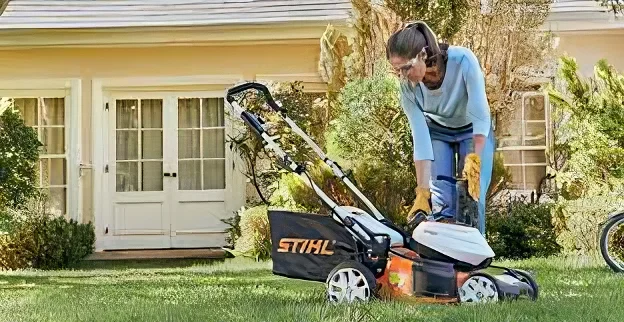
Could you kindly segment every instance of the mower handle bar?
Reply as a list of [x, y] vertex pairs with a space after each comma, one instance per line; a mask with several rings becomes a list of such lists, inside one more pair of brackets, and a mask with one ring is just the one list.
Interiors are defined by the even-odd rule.
[[[335, 176], [343, 181], [371, 211], [373, 216], [378, 220], [385, 219], [379, 211], [361, 192], [350, 180], [336, 162], [330, 159], [318, 145], [289, 117], [285, 111], [273, 98], [267, 86], [256, 82], [247, 82], [228, 89], [226, 95], [227, 101], [234, 109], [259, 136], [287, 163], [290, 163], [291, 170], [295, 171], [300, 168], [294, 161], [290, 159], [286, 153], [265, 132], [262, 126], [253, 114], [246, 111], [235, 100], [233, 96], [249, 90], [255, 90], [262, 93], [266, 97], [268, 105], [275, 111], [278, 112], [291, 129], [306, 142], [327, 165], [332, 169]], [[339, 206], [324, 193], [320, 191], [316, 185], [311, 186], [332, 209]]]
[[231, 104], [234, 100], [234, 95], [250, 90], [255, 90], [262, 93], [265, 97], [269, 106], [276, 112], [281, 112], [282, 108], [279, 105], [273, 98], [267, 86], [256, 82], [248, 82], [237, 86], [231, 87], [233, 88], [228, 89], [227, 94], [227, 101]]

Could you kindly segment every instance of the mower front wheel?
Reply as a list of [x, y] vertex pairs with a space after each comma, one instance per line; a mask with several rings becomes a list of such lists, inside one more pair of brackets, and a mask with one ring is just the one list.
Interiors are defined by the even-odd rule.
[[460, 303], [482, 303], [499, 302], [503, 297], [503, 293], [499, 285], [494, 277], [484, 272], [478, 272], [472, 274], [463, 284], [459, 289], [459, 299]]
[[366, 302], [375, 297], [375, 293], [377, 286], [376, 280], [374, 274], [365, 266], [359, 262], [355, 261], [345, 261], [335, 267], [328, 276], [326, 283], [328, 301], [334, 303], [350, 303], [358, 301]]

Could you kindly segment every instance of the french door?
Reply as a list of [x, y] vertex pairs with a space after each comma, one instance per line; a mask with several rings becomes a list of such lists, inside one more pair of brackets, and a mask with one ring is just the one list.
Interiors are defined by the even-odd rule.
[[112, 248], [181, 248], [218, 247], [224, 245], [223, 232], [226, 226], [221, 220], [232, 215], [226, 209], [226, 189], [230, 177], [226, 170], [227, 153], [225, 147], [226, 126], [223, 99], [214, 95], [193, 95], [142, 93], [116, 93], [108, 96], [108, 163], [107, 168], [109, 204], [107, 234], [114, 240]]

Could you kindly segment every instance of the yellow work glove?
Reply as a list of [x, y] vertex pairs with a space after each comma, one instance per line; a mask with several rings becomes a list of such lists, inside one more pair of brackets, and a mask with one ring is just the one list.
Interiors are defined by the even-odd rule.
[[407, 218], [408, 222], [410, 221], [419, 210], [424, 212], [427, 214], [431, 214], [431, 208], [430, 203], [431, 193], [428, 188], [424, 188], [418, 187], [416, 190], [416, 197], [413, 204], [411, 209], [408, 214]]
[[463, 169], [462, 175], [464, 179], [467, 179], [468, 185], [468, 191], [471, 197], [475, 200], [479, 200], [480, 192], [480, 177], [481, 161], [479, 155], [473, 153], [469, 153], [466, 157]]

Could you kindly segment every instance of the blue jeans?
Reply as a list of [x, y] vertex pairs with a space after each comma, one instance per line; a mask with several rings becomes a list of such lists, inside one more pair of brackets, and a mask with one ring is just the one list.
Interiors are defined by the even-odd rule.
[[[438, 180], [438, 176], [455, 177], [455, 173], [453, 167], [453, 160], [454, 152], [453, 147], [456, 143], [459, 155], [458, 166], [458, 171], [461, 177], [461, 173], [466, 155], [474, 151], [472, 126], [460, 129], [450, 129], [439, 125], [428, 119], [428, 125], [432, 141], [434, 156], [431, 168], [431, 176], [430, 183], [432, 195], [432, 210], [436, 212], [441, 210], [444, 217], [454, 217], [454, 207], [442, 210], [446, 205], [454, 204], [456, 200], [449, 200], [454, 194], [455, 185], [448, 181], [442, 180]], [[480, 193], [478, 205], [479, 211], [479, 222], [478, 229], [485, 236], [485, 199], [491, 180], [493, 168], [493, 162], [495, 146], [495, 137], [492, 129], [491, 129], [480, 157], [481, 161], [480, 188]]]

